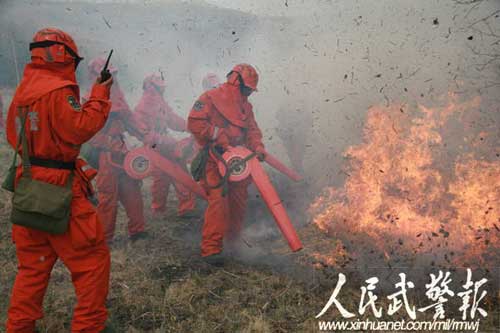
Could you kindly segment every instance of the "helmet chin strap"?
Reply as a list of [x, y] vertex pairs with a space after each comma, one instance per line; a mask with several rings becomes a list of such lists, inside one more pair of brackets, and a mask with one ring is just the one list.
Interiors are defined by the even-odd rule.
[[251, 95], [253, 93], [253, 89], [244, 85], [240, 85], [240, 91], [242, 94], [243, 95], [247, 97]]
[[239, 89], [240, 87], [240, 92], [245, 96], [247, 97], [251, 95], [253, 91], [253, 89], [245, 85], [240, 73], [236, 73], [239, 75], [237, 77], [240, 84]]
[[245, 85], [242, 77], [240, 73], [232, 71], [227, 74], [228, 79], [233, 73], [236, 73], [237, 75], [237, 79], [239, 83], [239, 87], [241, 94], [247, 97], [251, 95], [252, 94], [254, 90], [251, 88]]

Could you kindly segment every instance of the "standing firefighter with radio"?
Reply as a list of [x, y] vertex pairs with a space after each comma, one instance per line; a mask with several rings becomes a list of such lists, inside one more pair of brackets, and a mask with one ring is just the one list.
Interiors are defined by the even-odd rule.
[[104, 126], [110, 110], [109, 97], [112, 77], [101, 83], [101, 77], [94, 84], [88, 101], [80, 106], [79, 88], [76, 82], [75, 71], [81, 59], [76, 44], [68, 34], [56, 28], [45, 28], [36, 33], [30, 46], [32, 62], [25, 66], [23, 79], [16, 91], [8, 112], [7, 123], [7, 140], [22, 157], [22, 165], [16, 168], [15, 160], [2, 187], [14, 192], [11, 219], [13, 223], [12, 234], [18, 260], [18, 271], [12, 292], [8, 313], [7, 332], [35, 332], [35, 321], [43, 317], [42, 304], [52, 268], [59, 257], [70, 271], [77, 298], [72, 324], [72, 332], [100, 332], [104, 330], [107, 317], [105, 302], [108, 293], [110, 266], [110, 253], [105, 241], [103, 228], [88, 197], [92, 194], [90, 182], [96, 172], [78, 158], [80, 147]]
[[[250, 179], [235, 183], [223, 184], [224, 180], [217, 167], [217, 163], [223, 153], [232, 146], [244, 146], [255, 152], [260, 160], [264, 159], [265, 155], [261, 132], [254, 118], [251, 104], [248, 100], [248, 96], [257, 89], [258, 75], [255, 69], [247, 64], [238, 64], [227, 76], [227, 82], [214, 89], [209, 90], [199, 97], [189, 114], [188, 121], [188, 128], [199, 145], [204, 147], [191, 165], [193, 175], [200, 180], [208, 195], [208, 206], [206, 211], [202, 234], [201, 254], [209, 264], [219, 265], [223, 263], [221, 254], [223, 246], [223, 240], [233, 240], [238, 237], [245, 213], [247, 201], [247, 188], [250, 183]], [[193, 171], [197, 169], [203, 170], [200, 172]], [[200, 158], [204, 153], [206, 158]]]

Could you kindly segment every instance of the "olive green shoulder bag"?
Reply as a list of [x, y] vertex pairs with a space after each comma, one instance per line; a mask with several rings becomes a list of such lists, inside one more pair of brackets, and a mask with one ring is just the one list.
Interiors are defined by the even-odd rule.
[[16, 152], [16, 156], [19, 148], [19, 140], [22, 147], [22, 175], [15, 187], [12, 202], [11, 222], [14, 224], [54, 234], [62, 234], [67, 230], [70, 218], [71, 211], [73, 170], [65, 186], [60, 186], [32, 179], [31, 168], [31, 163], [29, 157], [25, 127], [27, 112], [20, 114], [22, 126], [21, 128]]

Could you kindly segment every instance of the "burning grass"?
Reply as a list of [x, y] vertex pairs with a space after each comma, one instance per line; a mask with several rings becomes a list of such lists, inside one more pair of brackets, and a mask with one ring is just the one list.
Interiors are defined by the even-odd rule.
[[[470, 127], [471, 121], [480, 117], [480, 102], [478, 98], [460, 103], [451, 95], [450, 101], [442, 107], [429, 108], [420, 106], [414, 110], [403, 110], [401, 106], [373, 107], [368, 111], [363, 143], [349, 148], [345, 154], [349, 161], [349, 176], [343, 188], [328, 188], [311, 206], [314, 222], [319, 229], [331, 235], [336, 243], [332, 247], [346, 250], [349, 257], [370, 261], [372, 254], [381, 252], [384, 261], [410, 264], [415, 263], [433, 265], [492, 268], [498, 267], [500, 260], [500, 172], [499, 148], [496, 139], [498, 128], [482, 128], [480, 132]], [[336, 258], [325, 258], [327, 262], [335, 262]]]

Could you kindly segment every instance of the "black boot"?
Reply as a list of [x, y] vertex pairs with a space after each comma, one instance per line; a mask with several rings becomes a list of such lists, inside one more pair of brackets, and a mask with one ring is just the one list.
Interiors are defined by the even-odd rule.
[[220, 267], [224, 265], [224, 258], [222, 254], [221, 253], [217, 253], [215, 254], [203, 257], [201, 258], [205, 261], [204, 262], [213, 266]]

